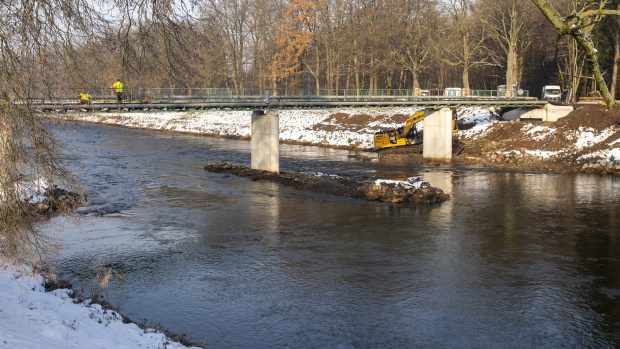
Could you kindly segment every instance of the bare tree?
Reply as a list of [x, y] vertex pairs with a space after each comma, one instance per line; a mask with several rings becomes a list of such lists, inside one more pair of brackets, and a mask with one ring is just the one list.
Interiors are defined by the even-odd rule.
[[571, 35], [584, 51], [587, 59], [592, 69], [592, 73], [607, 106], [612, 107], [614, 104], [614, 99], [611, 95], [608, 89], [598, 61], [599, 57], [598, 51], [591, 37], [592, 26], [600, 21], [603, 16], [608, 15], [620, 15], [620, 10], [616, 9], [607, 9], [608, 1], [603, 0], [599, 1], [588, 1], [576, 3], [575, 11], [564, 17], [561, 16], [548, 0], [532, 0], [534, 3], [552, 24], [560, 35]]
[[425, 0], [416, 0], [414, 1], [400, 0], [397, 6], [399, 12], [395, 18], [400, 25], [401, 30], [396, 33], [398, 38], [397, 43], [394, 47], [393, 53], [403, 69], [411, 74], [413, 95], [417, 95], [420, 90], [420, 75], [424, 69], [428, 69], [427, 62], [431, 57], [431, 53], [433, 48], [432, 41], [432, 33], [437, 32], [436, 24], [439, 18], [436, 12], [436, 3]]
[[183, 4], [170, 1], [154, 2], [137, 0], [94, 2], [79, 0], [62, 0], [30, 1], [20, 0], [0, 2], [0, 79], [4, 82], [0, 86], [0, 251], [13, 258], [24, 260], [47, 245], [45, 236], [36, 229], [33, 216], [23, 198], [20, 182], [23, 178], [41, 179], [51, 184], [64, 184], [68, 189], [75, 188], [75, 182], [63, 168], [58, 156], [59, 145], [51, 133], [47, 131], [31, 106], [31, 99], [44, 95], [53, 95], [57, 89], [65, 88], [65, 75], [57, 75], [57, 70], [48, 68], [51, 61], [61, 61], [70, 66], [78, 46], [85, 46], [102, 38], [112, 25], [119, 29], [119, 36], [131, 32], [132, 28], [138, 28], [147, 22], [172, 25], [175, 9], [185, 9]]
[[450, 0], [448, 6], [449, 11], [454, 29], [451, 40], [457, 44], [445, 51], [450, 55], [444, 61], [451, 65], [460, 67], [462, 70], [462, 78], [463, 88], [467, 96], [470, 92], [470, 79], [469, 75], [472, 68], [480, 65], [487, 64], [486, 60], [481, 57], [481, 53], [484, 49], [485, 33], [481, 31], [476, 32], [476, 25], [474, 13], [474, 3], [470, 0]]
[[248, 45], [249, 39], [250, 11], [252, 2], [248, 0], [223, 1], [219, 0], [207, 0], [205, 4], [205, 16], [203, 20], [214, 23], [219, 27], [219, 31], [216, 32], [219, 36], [226, 61], [225, 69], [234, 86], [237, 91], [242, 91], [245, 86], [245, 67], [249, 60], [246, 46]]
[[486, 16], [482, 17], [488, 36], [499, 48], [499, 52], [495, 50], [489, 50], [489, 56], [495, 64], [505, 69], [505, 74], [506, 94], [510, 95], [513, 91], [512, 87], [514, 83], [519, 88], [521, 80], [523, 67], [523, 58], [528, 49], [532, 45], [533, 34], [528, 28], [527, 3], [523, 0], [509, 0], [505, 1], [497, 0], [488, 0], [481, 3], [486, 11]]
[[281, 12], [281, 2], [276, 0], [258, 0], [253, 3], [250, 13], [249, 26], [250, 47], [252, 51], [252, 80], [260, 90], [270, 87], [269, 64], [274, 53], [275, 41], [275, 24], [278, 20]]

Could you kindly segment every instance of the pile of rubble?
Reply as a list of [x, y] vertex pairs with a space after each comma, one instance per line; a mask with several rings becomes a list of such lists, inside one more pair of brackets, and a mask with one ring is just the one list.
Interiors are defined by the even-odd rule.
[[410, 178], [406, 181], [378, 180], [374, 181], [359, 181], [335, 175], [329, 175], [321, 173], [301, 173], [285, 172], [277, 173], [253, 169], [243, 166], [222, 162], [205, 165], [204, 169], [209, 172], [224, 173], [249, 178], [253, 180], [266, 180], [289, 186], [297, 189], [362, 199], [366, 200], [396, 203], [427, 204], [437, 204], [449, 199], [449, 195], [444, 193], [441, 189], [435, 188], [415, 177]]

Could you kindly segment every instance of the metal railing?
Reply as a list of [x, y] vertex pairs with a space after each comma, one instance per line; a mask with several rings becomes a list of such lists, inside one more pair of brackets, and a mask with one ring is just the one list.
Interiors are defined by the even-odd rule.
[[[283, 101], [321, 101], [325, 100], [355, 102], [374, 101], [390, 101], [399, 102], [432, 100], [462, 100], [473, 99], [477, 100], [496, 99], [529, 99], [529, 91], [525, 90], [514, 91], [492, 90], [466, 90], [458, 88], [434, 89], [384, 89], [380, 90], [358, 89], [324, 90], [312, 91], [301, 94], [284, 93], [267, 89], [194, 88], [125, 88], [123, 101], [130, 103], [181, 103], [256, 102]], [[70, 88], [39, 95], [30, 99], [35, 103], [61, 103], [66, 104], [79, 103], [79, 93], [90, 93], [91, 103], [116, 103], [116, 92], [110, 88], [92, 88], [88, 89]]]

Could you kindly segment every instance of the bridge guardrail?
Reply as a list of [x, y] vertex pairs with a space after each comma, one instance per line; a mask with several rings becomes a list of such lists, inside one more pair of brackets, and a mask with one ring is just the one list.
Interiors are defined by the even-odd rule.
[[[240, 90], [221, 88], [126, 88], [124, 101], [137, 103], [172, 102], [202, 102], [247, 101], [264, 99], [277, 100], [293, 99], [304, 100], [322, 100], [326, 99], [348, 101], [387, 100], [404, 101], [447, 98], [469, 99], [484, 98], [529, 98], [529, 91], [525, 90], [519, 91], [481, 90], [465, 90], [457, 88], [437, 89], [415, 89], [403, 90], [397, 89], [375, 90], [360, 89], [320, 90], [316, 94], [313, 90], [303, 94], [278, 93], [268, 89], [246, 89]], [[70, 102], [79, 102], [79, 93], [84, 92], [89, 93], [93, 102], [103, 103], [107, 102], [112, 103], [116, 102], [116, 95], [114, 90], [110, 88], [68, 88], [60, 91], [50, 92], [30, 99], [38, 103]]]

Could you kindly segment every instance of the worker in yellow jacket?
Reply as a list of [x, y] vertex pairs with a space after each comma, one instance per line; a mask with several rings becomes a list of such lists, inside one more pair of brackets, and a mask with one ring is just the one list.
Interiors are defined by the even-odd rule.
[[118, 80], [112, 85], [112, 89], [114, 89], [116, 93], [117, 97], [117, 101], [118, 103], [122, 103], [122, 100], [124, 96], [124, 86], [120, 79], [116, 79]]
[[83, 92], [84, 93], [79, 93], [80, 103], [81, 104], [90, 104], [90, 94]]

